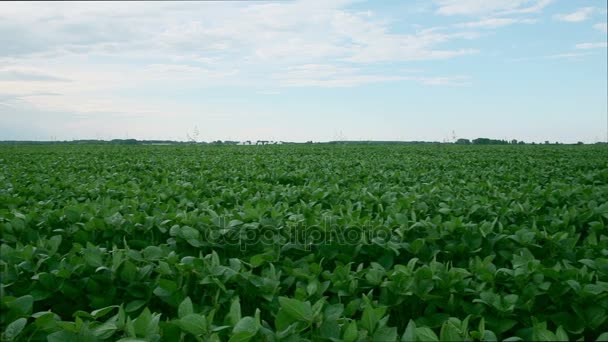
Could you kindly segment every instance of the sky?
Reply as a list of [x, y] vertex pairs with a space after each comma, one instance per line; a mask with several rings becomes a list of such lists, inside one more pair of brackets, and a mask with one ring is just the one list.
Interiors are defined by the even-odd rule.
[[199, 140], [272, 140], [295, 141], [366, 140], [438, 141], [483, 137], [541, 142], [550, 141], [590, 143], [607, 140], [608, 101], [607, 72], [607, 2], [603, 0], [309, 0], [305, 1], [75, 2], [0, 2], [0, 140], [144, 139]]

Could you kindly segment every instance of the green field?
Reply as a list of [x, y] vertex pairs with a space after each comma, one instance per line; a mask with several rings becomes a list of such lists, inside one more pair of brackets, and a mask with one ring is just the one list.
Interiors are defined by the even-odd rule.
[[462, 146], [440, 144], [427, 145], [146, 146], [0, 146], [1, 311], [0, 328], [4, 340], [45, 341], [160, 341], [286, 341], [503, 340], [608, 340], [608, 147], [599, 146]]

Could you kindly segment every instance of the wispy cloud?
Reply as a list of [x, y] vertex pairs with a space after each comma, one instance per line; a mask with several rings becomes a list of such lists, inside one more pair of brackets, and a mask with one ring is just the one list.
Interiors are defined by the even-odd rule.
[[590, 53], [574, 52], [564, 52], [566, 53], [561, 53], [548, 55], [538, 56], [525, 57], [510, 59], [511, 62], [517, 62], [537, 60], [558, 59], [572, 60], [575, 61], [581, 60], [581, 58], [590, 55]]
[[551, 59], [563, 59], [576, 58], [583, 57], [589, 55], [589, 53], [583, 53], [569, 52], [571, 53], [566, 53], [556, 54], [544, 56], [544, 58]]
[[483, 1], [479, 0], [435, 0], [438, 5], [437, 13], [443, 15], [478, 15], [501, 14], [512, 14], [535, 13], [541, 11], [553, 1], [549, 0], [487, 0]]
[[593, 13], [595, 12], [595, 8], [591, 7], [584, 7], [578, 9], [574, 12], [566, 14], [558, 14], [553, 17], [557, 20], [568, 22], [581, 22], [586, 20], [590, 18]]
[[593, 28], [602, 32], [607, 33], [608, 33], [608, 24], [605, 22], [601, 23], [598, 23], [593, 26]]
[[419, 82], [425, 85], [438, 86], [468, 86], [472, 85], [470, 76], [448, 76], [446, 77], [406, 77], [405, 79]]
[[537, 22], [536, 20], [532, 19], [507, 18], [506, 18], [487, 18], [476, 21], [461, 23], [455, 25], [456, 27], [473, 28], [495, 28], [502, 27], [518, 23], [524, 23], [531, 24]]
[[31, 68], [5, 67], [0, 69], [0, 81], [28, 81], [51, 82], [68, 82], [71, 80], [66, 78], [58, 76], [35, 69]]
[[459, 86], [470, 85], [471, 81], [470, 76], [411, 76], [412, 70], [406, 70], [401, 74], [386, 75], [362, 73], [358, 68], [344, 67], [322, 64], [307, 64], [288, 68], [285, 72], [273, 76], [280, 81], [283, 86], [296, 87], [350, 87], [373, 83], [395, 81], [414, 81], [426, 85], [443, 86]]
[[158, 91], [177, 88], [200, 89], [222, 86], [251, 87], [257, 89], [276, 89], [299, 86], [322, 87], [354, 87], [368, 84], [408, 80], [431, 85], [452, 85], [466, 82], [460, 78], [438, 77], [421, 74], [411, 78], [405, 71], [397, 73], [377, 66], [387, 63], [400, 63], [450, 59], [478, 53], [469, 43], [481, 35], [467, 27], [448, 30], [432, 27], [394, 31], [390, 21], [372, 11], [357, 11], [349, 8], [350, 0], [331, 1], [255, 2], [141, 2], [135, 10], [121, 3], [59, 4], [51, 6], [39, 6], [25, 2], [2, 6], [0, 13], [0, 44], [4, 46], [0, 63], [10, 66], [0, 70], [0, 92], [39, 93], [58, 92], [60, 96], [41, 96], [21, 97], [32, 109], [87, 113], [142, 113], [160, 115], [176, 105], [169, 99], [157, 98], [145, 101], [120, 95], [126, 92], [141, 93], [144, 87]]
[[608, 47], [608, 43], [606, 42], [591, 42], [587, 43], [580, 43], [575, 45], [575, 48], [578, 49], [587, 49], [604, 48]]

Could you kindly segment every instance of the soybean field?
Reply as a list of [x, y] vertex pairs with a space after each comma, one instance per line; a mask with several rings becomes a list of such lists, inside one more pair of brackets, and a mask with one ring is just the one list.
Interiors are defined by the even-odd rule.
[[361, 145], [306, 144], [273, 146], [162, 146], [30, 145], [0, 146], [0, 330], [5, 341], [266, 341], [530, 341], [608, 340], [608, 148], [604, 146], [484, 146], [379, 144]]

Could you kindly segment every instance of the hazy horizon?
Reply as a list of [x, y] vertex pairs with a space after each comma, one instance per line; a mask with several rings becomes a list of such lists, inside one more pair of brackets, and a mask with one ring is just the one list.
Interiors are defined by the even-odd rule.
[[198, 128], [198, 140], [269, 140], [302, 142], [311, 140], [440, 141], [456, 138], [516, 139], [531, 142], [593, 143], [606, 140], [608, 127], [607, 12], [605, 0], [442, 0], [382, 1], [338, 0], [334, 1], [170, 2], [0, 2], [0, 140], [30, 140], [125, 139], [186, 141]]

